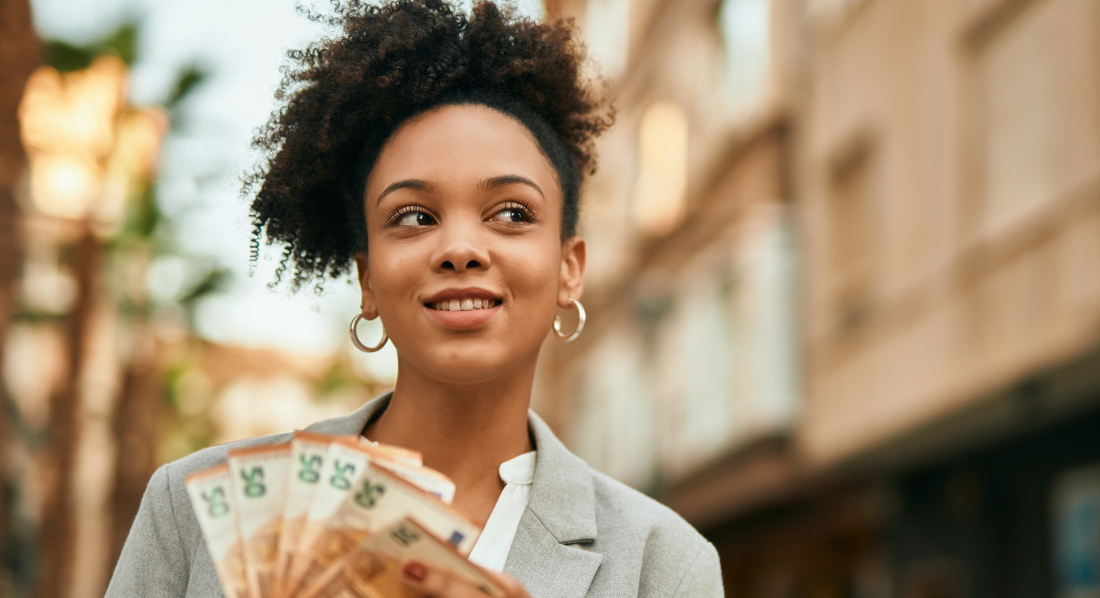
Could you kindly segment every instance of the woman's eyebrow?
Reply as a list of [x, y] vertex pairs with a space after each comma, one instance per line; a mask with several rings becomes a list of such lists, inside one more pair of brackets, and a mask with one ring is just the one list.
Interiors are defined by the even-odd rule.
[[418, 179], [407, 179], [395, 182], [386, 187], [377, 197], [375, 204], [378, 205], [385, 196], [395, 191], [402, 189], [411, 189], [421, 191], [430, 192], [434, 190], [434, 185], [426, 181]]
[[535, 182], [528, 178], [520, 175], [502, 175], [482, 180], [480, 186], [484, 189], [492, 189], [511, 184], [521, 184], [529, 186], [536, 190], [539, 194], [545, 198], [543, 191]]

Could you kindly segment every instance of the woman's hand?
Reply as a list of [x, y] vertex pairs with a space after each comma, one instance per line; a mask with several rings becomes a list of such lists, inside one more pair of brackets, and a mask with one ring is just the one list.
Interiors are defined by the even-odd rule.
[[[421, 598], [483, 598], [488, 594], [476, 586], [442, 569], [432, 567], [416, 562], [409, 562], [403, 569], [403, 581], [408, 588]], [[496, 573], [479, 567], [480, 571], [498, 585], [504, 592], [505, 598], [530, 598], [530, 595], [517, 580], [509, 576]]]

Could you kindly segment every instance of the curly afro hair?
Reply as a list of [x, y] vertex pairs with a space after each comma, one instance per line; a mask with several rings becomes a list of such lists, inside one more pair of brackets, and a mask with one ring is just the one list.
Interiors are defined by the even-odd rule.
[[291, 264], [294, 268], [293, 288], [348, 273], [355, 252], [367, 248], [363, 202], [366, 180], [384, 144], [405, 120], [442, 105], [484, 104], [524, 123], [556, 170], [564, 196], [562, 239], [575, 235], [581, 179], [595, 170], [593, 140], [612, 123], [612, 114], [582, 76], [583, 48], [575, 41], [572, 22], [539, 23], [523, 19], [489, 1], [479, 3], [468, 17], [442, 0], [399, 0], [380, 6], [334, 0], [331, 15], [308, 14], [309, 18], [341, 28], [342, 35], [288, 53], [292, 62], [275, 97], [284, 104], [257, 133], [252, 145], [267, 155], [259, 167], [243, 179], [246, 196], [259, 186], [251, 205], [253, 227], [252, 260], [256, 261], [262, 242], [284, 244], [282, 259], [276, 273], [276, 285]]

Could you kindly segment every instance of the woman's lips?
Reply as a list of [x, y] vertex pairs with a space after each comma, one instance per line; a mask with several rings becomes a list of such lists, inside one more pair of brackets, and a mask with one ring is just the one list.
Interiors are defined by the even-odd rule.
[[472, 329], [483, 325], [498, 314], [501, 306], [499, 304], [494, 307], [461, 311], [449, 311], [433, 309], [427, 306], [423, 306], [431, 317], [446, 327], [458, 330]]

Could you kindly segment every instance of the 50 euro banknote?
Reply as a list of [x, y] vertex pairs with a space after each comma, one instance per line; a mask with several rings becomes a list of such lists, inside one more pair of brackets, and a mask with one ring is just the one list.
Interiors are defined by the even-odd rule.
[[446, 505], [436, 496], [414, 485], [376, 462], [371, 462], [355, 481], [352, 489], [328, 522], [327, 527], [318, 537], [310, 554], [308, 564], [302, 571], [299, 578], [291, 581], [295, 588], [307, 590], [343, 557], [352, 551], [361, 542], [377, 531], [407, 517], [414, 517], [433, 534], [446, 539], [460, 555], [467, 556], [472, 549], [481, 531], [480, 527]]
[[242, 544], [247, 583], [252, 598], [273, 598], [277, 568], [277, 552], [287, 485], [288, 468], [291, 451], [290, 443], [278, 444], [231, 450], [228, 454], [228, 463], [231, 474], [231, 486], [236, 504], [236, 519]]
[[185, 485], [197, 519], [213, 561], [217, 575], [227, 598], [250, 598], [246, 576], [242, 544], [236, 522], [236, 505], [232, 494], [230, 469], [228, 463], [189, 475], [185, 479]]
[[482, 590], [486, 595], [496, 598], [504, 597], [504, 592], [492, 579], [471, 563], [450, 544], [437, 537], [412, 517], [404, 517], [367, 537], [342, 558], [302, 594], [301, 598], [416, 598], [401, 581], [401, 570], [412, 561], [440, 569]]

